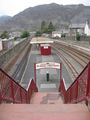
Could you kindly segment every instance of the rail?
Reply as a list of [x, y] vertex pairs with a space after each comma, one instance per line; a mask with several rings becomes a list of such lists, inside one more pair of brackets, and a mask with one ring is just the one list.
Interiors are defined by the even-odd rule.
[[7, 74], [0, 68], [0, 103], [4, 102], [3, 101], [15, 103], [30, 103], [30, 99], [32, 95], [33, 92], [37, 92], [38, 90], [32, 78], [31, 81], [30, 79], [29, 85], [27, 89], [28, 90], [26, 90], [16, 82]]
[[85, 100], [87, 104], [88, 102], [90, 105], [90, 62], [89, 62], [82, 72], [80, 74], [76, 79], [67, 90], [66, 87], [64, 79], [61, 81], [61, 84], [59, 88], [59, 92], [61, 92], [63, 97], [64, 103], [75, 103]]

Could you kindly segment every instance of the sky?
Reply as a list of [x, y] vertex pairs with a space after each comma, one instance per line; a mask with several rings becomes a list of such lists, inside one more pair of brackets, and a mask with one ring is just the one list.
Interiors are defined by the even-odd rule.
[[75, 4], [83, 4], [87, 6], [90, 6], [90, 0], [0, 0], [0, 16], [5, 15], [13, 16], [26, 9], [29, 7], [33, 7], [39, 5], [52, 3], [56, 3], [61, 5], [62, 3], [62, 5]]

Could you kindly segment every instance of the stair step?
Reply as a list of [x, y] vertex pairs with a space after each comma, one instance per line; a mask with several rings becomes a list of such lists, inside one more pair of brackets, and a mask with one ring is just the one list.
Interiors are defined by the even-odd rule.
[[45, 119], [52, 120], [90, 120], [90, 112], [89, 112], [87, 107], [85, 106], [87, 105], [81, 104], [58, 104], [60, 105], [54, 104], [55, 105], [49, 104], [45, 105], [44, 103], [44, 105], [34, 104], [1, 104], [0, 107], [0, 119], [3, 120], [7, 120], [7, 117], [10, 120], [37, 120], [47, 120]]
[[39, 93], [34, 93], [33, 95], [30, 103], [33, 104], [63, 104], [63, 102], [61, 96], [59, 92], [52, 93], [48, 93], [38, 92]]

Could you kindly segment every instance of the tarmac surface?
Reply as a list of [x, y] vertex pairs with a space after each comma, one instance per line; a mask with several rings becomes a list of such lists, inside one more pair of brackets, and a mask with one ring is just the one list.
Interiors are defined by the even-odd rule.
[[[31, 78], [33, 78], [35, 82], [34, 69], [34, 63], [37, 63], [46, 61], [50, 62], [50, 61], [54, 62], [53, 61], [55, 62], [62, 63], [62, 78], [64, 78], [67, 88], [68, 88], [73, 81], [72, 80], [67, 70], [62, 61], [56, 54], [52, 49], [51, 51], [51, 55], [41, 55], [40, 48], [37, 50], [36, 45], [37, 44], [33, 44], [31, 50], [28, 60], [28, 62], [25, 70], [21, 81], [20, 84], [22, 86], [26, 89]], [[38, 88], [38, 91], [41, 92], [57, 92], [60, 84], [60, 70], [54, 69], [39, 69], [41, 70], [37, 70], [36, 73], [36, 84]], [[48, 70], [49, 74], [49, 81], [47, 81], [47, 77], [46, 74]]]

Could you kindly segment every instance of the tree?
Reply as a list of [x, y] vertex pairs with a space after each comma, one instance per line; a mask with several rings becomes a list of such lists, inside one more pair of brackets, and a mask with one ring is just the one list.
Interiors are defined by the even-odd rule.
[[30, 36], [29, 32], [25, 30], [25, 32], [24, 30], [20, 36], [20, 38], [24, 38]]
[[36, 31], [36, 36], [41, 36], [42, 34], [42, 32], [40, 31]]
[[8, 40], [9, 36], [9, 33], [7, 31], [3, 31], [3, 32], [0, 37], [1, 38], [3, 39], [7, 38]]
[[41, 26], [41, 31], [42, 33], [46, 33], [47, 31], [47, 27], [45, 21], [42, 21]]
[[55, 31], [55, 27], [52, 23], [51, 21], [48, 26], [48, 33], [52, 33], [52, 31]]

